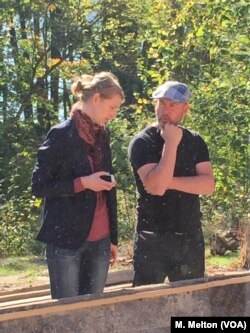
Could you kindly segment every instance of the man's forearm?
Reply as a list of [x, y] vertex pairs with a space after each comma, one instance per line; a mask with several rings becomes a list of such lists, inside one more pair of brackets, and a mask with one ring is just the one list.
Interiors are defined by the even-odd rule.
[[202, 194], [212, 194], [214, 190], [214, 180], [213, 176], [209, 175], [196, 175], [198, 176], [182, 177], [173, 177], [167, 189], [171, 189], [186, 192], [192, 194], [198, 194], [196, 195]]
[[154, 195], [163, 195], [171, 182], [173, 177], [174, 170], [176, 159], [176, 155], [177, 147], [173, 146], [169, 146], [165, 145], [163, 150], [161, 159], [158, 164], [156, 164], [153, 168], [149, 170], [143, 181], [146, 191]]

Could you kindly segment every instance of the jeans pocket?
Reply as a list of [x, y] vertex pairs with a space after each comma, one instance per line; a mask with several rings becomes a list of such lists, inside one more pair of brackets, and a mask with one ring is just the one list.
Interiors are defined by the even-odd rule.
[[138, 233], [138, 237], [141, 238], [141, 239], [146, 241], [155, 240], [156, 236], [156, 233], [155, 232], [147, 231], [141, 231]]

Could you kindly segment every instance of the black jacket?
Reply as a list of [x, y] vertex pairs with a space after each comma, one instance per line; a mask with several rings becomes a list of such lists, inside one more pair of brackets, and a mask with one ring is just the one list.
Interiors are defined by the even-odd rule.
[[[53, 244], [59, 247], [71, 249], [78, 249], [88, 237], [92, 225], [97, 197], [96, 192], [87, 189], [78, 193], [74, 193], [74, 179], [81, 176], [85, 176], [92, 173], [91, 168], [84, 144], [84, 140], [80, 138], [74, 123], [71, 118], [50, 129], [46, 139], [38, 151], [37, 160], [32, 177], [32, 192], [36, 197], [45, 198], [43, 214], [43, 222], [40, 230], [37, 236], [37, 240], [47, 243]], [[117, 215], [116, 192], [115, 187], [111, 191], [107, 191], [107, 201], [110, 224], [110, 233], [111, 241], [115, 246], [117, 243]], [[113, 173], [110, 145], [107, 143], [104, 148], [104, 170]]]

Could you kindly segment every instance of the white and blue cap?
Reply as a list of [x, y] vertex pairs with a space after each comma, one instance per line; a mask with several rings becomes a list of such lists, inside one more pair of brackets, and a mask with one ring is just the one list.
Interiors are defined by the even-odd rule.
[[191, 96], [191, 93], [186, 84], [178, 82], [179, 81], [166, 81], [165, 83], [161, 85], [153, 92], [152, 97], [154, 99], [169, 99], [179, 103], [183, 102], [187, 102]]

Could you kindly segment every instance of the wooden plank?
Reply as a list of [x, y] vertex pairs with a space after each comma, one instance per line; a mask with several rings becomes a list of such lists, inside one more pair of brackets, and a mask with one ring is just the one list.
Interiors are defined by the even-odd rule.
[[31, 305], [39, 303], [39, 304], [43, 302], [44, 301], [46, 301], [47, 304], [49, 300], [50, 302], [51, 300], [50, 294], [46, 296], [42, 296], [33, 298], [29, 298], [21, 299], [13, 301], [9, 301], [2, 303], [1, 308], [2, 309], [4, 310], [5, 308], [8, 309], [15, 308], [19, 306], [24, 306]]
[[151, 298], [169, 295], [177, 295], [183, 293], [190, 293], [196, 291], [212, 288], [220, 286], [225, 286], [246, 283], [250, 283], [250, 275], [242, 277], [235, 277], [200, 283], [190, 285], [183, 282], [178, 286], [171, 288], [163, 284], [159, 285], [144, 286], [133, 288], [132, 287], [117, 291], [112, 291], [109, 293], [104, 294], [98, 297], [94, 295], [82, 296], [60, 300], [51, 300], [46, 303], [48, 304], [34, 304], [29, 310], [25, 307], [16, 308], [15, 312], [11, 309], [12, 312], [0, 314], [0, 321], [11, 320], [21, 318], [25, 318], [43, 315], [59, 314], [64, 312], [68, 312], [86, 308], [98, 307], [102, 305], [107, 305], [125, 302], [130, 302], [141, 299]]
[[[28, 299], [30, 303], [32, 298], [35, 302], [35, 299], [44, 296], [49, 296], [46, 298], [50, 299], [50, 292], [49, 285], [48, 284], [38, 287], [21, 289], [10, 292], [4, 293], [0, 293], [0, 309], [3, 308], [14, 305], [16, 300], [16, 304], [22, 304], [18, 301], [23, 299], [23, 303], [28, 303], [24, 300]], [[109, 273], [107, 279], [106, 286], [114, 286], [123, 283], [131, 282], [133, 275], [132, 269], [122, 270], [123, 271], [111, 272]]]
[[[50, 291], [47, 292], [43, 295], [40, 291], [40, 294], [37, 294], [37, 292], [26, 293], [24, 298], [8, 298], [4, 300], [1, 300], [1, 303], [0, 310], [8, 309], [17, 307], [18, 306], [22, 306], [33, 305], [45, 301], [47, 302], [51, 300]], [[131, 283], [127, 283], [129, 284], [122, 284], [105, 287], [104, 292], [104, 293], [108, 293], [111, 291], [120, 290], [123, 288], [127, 288], [131, 287]], [[22, 296], [19, 293], [18, 296]]]
[[17, 288], [14, 290], [2, 291], [0, 292], [0, 296], [4, 296], [11, 295], [14, 293], [16, 294], [19, 293], [23, 293], [33, 291], [38, 291], [51, 288], [50, 287], [50, 286], [47, 282], [46, 284], [42, 284], [35, 286], [28, 287], [22, 288]]
[[44, 296], [49, 296], [50, 294], [50, 289], [48, 289], [44, 288], [46, 289], [35, 291], [21, 292], [14, 293], [10, 295], [8, 295], [0, 296], [0, 308], [2, 307], [2, 303], [7, 302], [15, 301], [19, 300], [23, 300], [28, 298], [32, 298]]
[[[47, 301], [51, 299], [50, 296], [50, 290], [48, 289], [49, 285], [44, 285], [44, 289], [38, 288], [33, 288], [27, 289], [30, 291], [23, 292], [24, 289], [15, 291], [12, 294], [0, 296], [0, 309], [13, 308], [16, 306], [37, 304], [41, 300], [46, 299]], [[123, 288], [127, 288], [131, 287], [132, 270], [126, 270], [122, 271], [112, 272], [109, 275], [106, 286], [103, 293], [107, 293], [111, 291], [119, 290]], [[165, 286], [171, 287], [180, 286], [184, 283], [186, 285], [190, 285], [195, 283], [206, 282], [216, 280], [222, 280], [228, 277], [235, 277], [248, 276], [250, 272], [232, 272], [232, 274], [225, 274], [217, 276], [213, 276], [201, 279], [181, 281], [165, 284]], [[125, 281], [131, 281], [128, 283]]]
[[132, 269], [127, 269], [125, 270], [110, 272], [108, 275], [106, 283], [106, 286], [118, 284], [122, 283], [126, 283], [131, 282], [133, 278], [133, 274], [134, 274]]
[[[49, 284], [45, 284], [45, 285], [28, 288], [19, 289], [14, 291], [11, 291], [0, 293], [0, 309], [2, 306], [1, 302], [2, 303], [7, 302], [9, 302], [22, 299], [39, 297], [43, 296], [50, 295], [50, 289]], [[126, 270], [111, 272], [109, 272], [106, 283], [106, 286], [112, 286], [117, 285], [123, 283], [127, 283], [132, 281], [133, 274], [133, 270], [132, 269], [128, 269]]]

